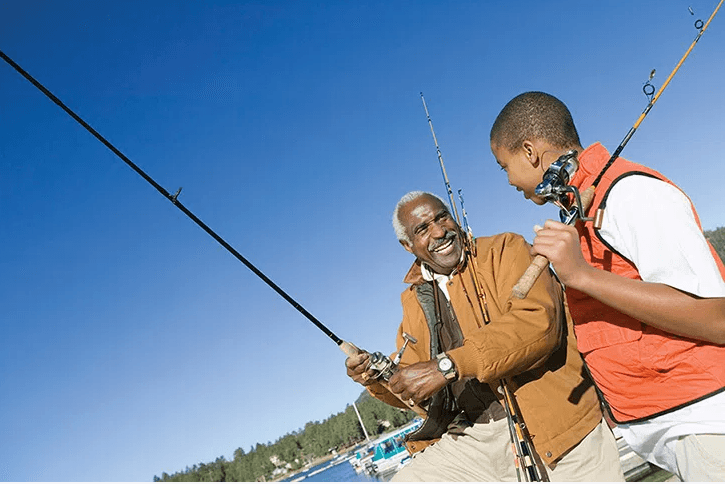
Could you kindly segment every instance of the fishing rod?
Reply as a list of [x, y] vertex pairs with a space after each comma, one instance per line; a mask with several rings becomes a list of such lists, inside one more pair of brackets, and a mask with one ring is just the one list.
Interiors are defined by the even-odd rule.
[[62, 109], [116, 155], [174, 205], [248, 268], [337, 344], [341, 347], [347, 343], [341, 339], [255, 266], [181, 203], [178, 199], [182, 188], [178, 189], [173, 196], [85, 121], [38, 81], [3, 52], [0, 49], [0, 57], [4, 60], [52, 101]]
[[[355, 356], [361, 351], [353, 344], [343, 340], [339, 337], [234, 248], [178, 200], [182, 187], [172, 195], [126, 156], [57, 97], [0, 49], [0, 57], [52, 101], [62, 109], [77, 122], [151, 185], [177, 208], [195, 223], [249, 269], [292, 306], [337, 344], [347, 356]], [[389, 390], [387, 382], [395, 371], [409, 340], [415, 344], [415, 339], [408, 336], [404, 345], [392, 360], [387, 356], [379, 352], [371, 353], [371, 369], [372, 377]], [[420, 415], [425, 416], [427, 412], [410, 400], [406, 401], [400, 398], [403, 403]]]
[[[506, 415], [518, 481], [535, 482], [549, 482], [548, 476], [542, 461], [536, 453], [530, 436], [513, 392], [507, 379], [500, 379], [497, 390], [503, 397], [503, 405]], [[426, 102], [421, 91], [421, 98], [435, 145], [438, 159], [451, 207], [454, 213], [456, 223], [463, 232], [462, 236], [465, 256], [476, 292], [479, 308], [483, 317], [483, 324], [487, 326], [491, 322], [486, 299], [486, 295], [478, 279], [477, 272], [475, 239], [468, 223], [462, 195], [460, 190], [458, 191], [463, 219], [459, 217], [452, 191]], [[474, 314], [478, 327], [482, 327], [474, 309]]]
[[[594, 198], [595, 190], [605, 173], [619, 156], [636, 131], [662, 94], [702, 36], [725, 0], [720, 0], [705, 24], [699, 18], [695, 23], [695, 27], [698, 31], [697, 35], [659, 90], [655, 93], [655, 88], [650, 82], [655, 74], [655, 69], [650, 72], [649, 80], [643, 85], [643, 92], [648, 97], [649, 102], [634, 124], [630, 129], [591, 185], [580, 194], [577, 188], [569, 185], [570, 178], [578, 167], [577, 152], [571, 151], [566, 153], [550, 165], [543, 177], [543, 181], [535, 189], [535, 193], [547, 202], [551, 202], [560, 208], [560, 218], [564, 224], [573, 225], [578, 220], [585, 222], [592, 221], [595, 227], [600, 228], [603, 215], [602, 209], [597, 210], [593, 218], [587, 218], [585, 214]], [[541, 274], [549, 265], [549, 261], [542, 255], [537, 255], [512, 290], [512, 296], [519, 298], [525, 298], [533, 285]], [[568, 201], [567, 194], [573, 194], [574, 202], [568, 209], [565, 205]], [[694, 15], [692, 9], [688, 7], [690, 13]]]

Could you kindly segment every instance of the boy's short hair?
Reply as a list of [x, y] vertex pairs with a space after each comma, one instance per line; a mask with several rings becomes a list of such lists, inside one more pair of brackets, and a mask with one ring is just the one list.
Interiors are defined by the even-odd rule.
[[490, 138], [491, 144], [505, 148], [512, 153], [520, 148], [524, 140], [542, 140], [562, 149], [581, 145], [571, 114], [566, 105], [554, 96], [542, 92], [533, 91], [520, 94], [507, 103], [497, 117], [491, 129]]

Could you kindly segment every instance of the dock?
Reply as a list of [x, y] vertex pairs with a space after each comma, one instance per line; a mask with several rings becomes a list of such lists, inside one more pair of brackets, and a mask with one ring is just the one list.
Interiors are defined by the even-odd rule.
[[621, 434], [616, 427], [612, 429], [615, 437], [620, 457], [620, 461], [626, 482], [681, 482], [677, 476], [648, 462], [643, 459], [632, 450], [624, 440]]

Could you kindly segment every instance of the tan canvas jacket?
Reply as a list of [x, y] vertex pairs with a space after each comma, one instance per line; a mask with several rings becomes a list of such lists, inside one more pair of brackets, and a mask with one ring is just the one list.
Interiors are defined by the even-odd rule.
[[[474, 377], [496, 389], [500, 378], [511, 377], [515, 395], [537, 452], [548, 465], [554, 462], [578, 443], [603, 419], [596, 392], [585, 372], [576, 346], [571, 319], [562, 302], [563, 295], [560, 285], [547, 271], [536, 282], [527, 298], [521, 300], [511, 297], [511, 289], [530, 263], [529, 246], [521, 236], [507, 233], [476, 239], [478, 279], [485, 292], [491, 320], [490, 324], [479, 327], [475, 316], [481, 321], [480, 311], [474, 308], [476, 295], [468, 265], [454, 276], [447, 287], [452, 305], [465, 339], [463, 346], [447, 352], [462, 377]], [[403, 319], [398, 331], [397, 348], [401, 348], [403, 331], [417, 338], [417, 343], [408, 347], [401, 362], [403, 366], [430, 359], [430, 335], [426, 320], [416, 295], [415, 286], [424, 282], [421, 275], [420, 262], [416, 261], [404, 280], [412, 285], [402, 293]], [[400, 400], [375, 383], [369, 389], [374, 396], [392, 405], [404, 407]]]

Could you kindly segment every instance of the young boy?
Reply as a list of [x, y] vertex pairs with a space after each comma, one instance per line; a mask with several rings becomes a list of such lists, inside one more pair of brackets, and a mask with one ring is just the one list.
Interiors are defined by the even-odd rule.
[[[682, 480], [725, 481], [725, 366], [725, 266], [704, 237], [694, 207], [684, 193], [662, 175], [649, 168], [619, 158], [602, 174], [587, 216], [603, 209], [601, 229], [579, 220], [574, 227], [550, 220], [536, 234], [532, 252], [548, 257], [564, 286], [575, 325], [578, 346], [604, 401], [628, 444], [642, 457], [678, 475]], [[599, 177], [611, 155], [599, 142], [583, 149], [569, 109], [555, 97], [541, 92], [526, 92], [512, 99], [495, 119], [490, 136], [492, 152], [508, 175], [509, 183], [536, 204], [546, 203], [534, 191], [547, 168], [561, 155], [574, 148], [580, 165], [569, 182], [583, 192]]]

